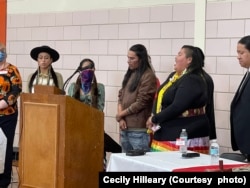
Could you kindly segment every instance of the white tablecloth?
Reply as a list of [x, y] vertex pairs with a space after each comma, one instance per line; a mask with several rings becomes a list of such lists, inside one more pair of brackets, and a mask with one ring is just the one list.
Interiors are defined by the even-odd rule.
[[[109, 172], [119, 172], [132, 171], [151, 172], [149, 171], [155, 172], [159, 171], [160, 172], [165, 171], [171, 172], [175, 169], [192, 167], [199, 166], [206, 166], [210, 165], [210, 155], [200, 154], [200, 157], [188, 158], [183, 158], [181, 157], [181, 153], [178, 151], [170, 151], [168, 152], [147, 152], [145, 155], [141, 156], [128, 156], [127, 157], [125, 153], [111, 153], [107, 168], [108, 173]], [[246, 164], [244, 163], [243, 163], [226, 159], [222, 159], [224, 165], [227, 164]]]

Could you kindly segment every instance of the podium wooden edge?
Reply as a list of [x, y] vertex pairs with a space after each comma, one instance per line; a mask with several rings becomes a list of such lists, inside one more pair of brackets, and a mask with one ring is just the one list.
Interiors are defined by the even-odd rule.
[[55, 86], [39, 85], [35, 85], [34, 88], [34, 93], [39, 94], [37, 93], [42, 94], [53, 94], [60, 95], [64, 95], [66, 94], [64, 90], [62, 90]]

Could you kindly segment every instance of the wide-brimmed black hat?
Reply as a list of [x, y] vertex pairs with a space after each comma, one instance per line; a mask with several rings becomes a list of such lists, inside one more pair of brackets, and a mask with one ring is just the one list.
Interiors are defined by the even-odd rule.
[[51, 54], [50, 55], [53, 60], [53, 62], [57, 61], [59, 58], [59, 53], [55, 50], [51, 48], [48, 46], [39, 46], [41, 47], [36, 47], [31, 50], [30, 55], [32, 58], [32, 60], [33, 58], [36, 62], [39, 54], [39, 53], [44, 52], [49, 53], [47, 54]]

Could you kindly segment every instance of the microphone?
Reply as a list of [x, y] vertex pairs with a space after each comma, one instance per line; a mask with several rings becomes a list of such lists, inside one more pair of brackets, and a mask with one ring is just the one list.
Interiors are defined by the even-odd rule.
[[63, 86], [63, 90], [66, 94], [66, 91], [65, 91], [67, 87], [69, 82], [72, 78], [77, 72], [80, 72], [81, 67], [78, 67], [72, 75], [64, 82]]
[[69, 82], [76, 73], [79, 72], [79, 73], [84, 70], [89, 69], [93, 68], [92, 67], [90, 64], [89, 66], [83, 67], [79, 66], [71, 76], [64, 82], [63, 89], [66, 94], [66, 91], [65, 91]]
[[75, 70], [78, 71], [80, 72], [81, 70], [81, 66], [80, 66]]

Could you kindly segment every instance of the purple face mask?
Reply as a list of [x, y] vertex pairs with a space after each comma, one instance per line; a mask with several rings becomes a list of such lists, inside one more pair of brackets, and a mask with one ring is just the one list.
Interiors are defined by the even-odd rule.
[[94, 74], [94, 71], [91, 69], [88, 69], [84, 70], [80, 72], [81, 82], [81, 87], [84, 93], [85, 94], [89, 93], [90, 89], [91, 91], [91, 86]]

